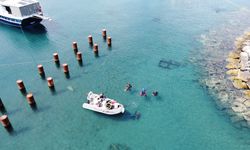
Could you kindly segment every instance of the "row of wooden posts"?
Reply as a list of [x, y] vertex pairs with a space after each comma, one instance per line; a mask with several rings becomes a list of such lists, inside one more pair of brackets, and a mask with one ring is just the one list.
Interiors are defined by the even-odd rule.
[[[26, 88], [23, 81], [22, 80], [18, 80], [16, 81], [18, 88], [23, 95], [25, 95], [28, 103], [30, 105], [32, 109], [37, 109], [35, 99], [32, 93], [27, 93]], [[6, 130], [10, 132], [13, 131], [13, 128], [6, 113], [7, 111], [0, 97], [0, 111], [5, 115], [0, 116], [0, 121], [2, 125]], [[74, 52], [79, 63], [79, 65], [82, 65], [82, 53], [78, 51], [78, 49], [77, 42], [73, 42], [72, 45]], [[94, 44], [92, 35], [89, 35], [88, 38], [88, 42], [91, 47], [93, 47], [93, 51], [96, 56], [98, 56], [99, 55], [98, 44]], [[112, 40], [110, 36], [108, 38], [106, 29], [103, 29], [102, 31], [102, 35], [103, 39], [107, 40], [107, 44], [110, 48], [112, 44]], [[52, 77], [47, 77], [47, 83], [49, 88], [53, 91], [55, 90], [55, 87], [54, 82]], [[39, 75], [40, 73], [41, 78], [45, 79], [45, 72], [43, 67], [44, 66], [40, 64], [37, 66], [38, 70]], [[70, 77], [68, 64], [64, 63], [66, 64], [62, 64], [63, 70], [65, 74], [66, 78], [68, 78]], [[60, 66], [60, 62], [58, 53], [54, 53], [53, 55], [54, 61], [57, 66]]]

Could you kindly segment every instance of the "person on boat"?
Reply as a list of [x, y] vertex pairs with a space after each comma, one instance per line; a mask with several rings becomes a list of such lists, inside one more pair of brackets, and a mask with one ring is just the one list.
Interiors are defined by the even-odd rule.
[[157, 96], [158, 95], [158, 91], [153, 91], [152, 94], [152, 96]]
[[143, 87], [140, 93], [140, 96], [147, 96], [146, 91]]
[[105, 98], [105, 97], [104, 93], [101, 93], [100, 96], [100, 98]]
[[129, 83], [127, 83], [127, 85], [125, 87], [124, 91], [130, 91], [132, 87], [133, 86]]

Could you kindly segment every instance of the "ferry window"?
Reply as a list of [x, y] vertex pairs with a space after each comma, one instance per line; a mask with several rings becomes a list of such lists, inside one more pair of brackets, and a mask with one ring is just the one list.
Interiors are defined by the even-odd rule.
[[12, 14], [10, 7], [6, 6], [5, 7], [6, 11], [10, 14]]

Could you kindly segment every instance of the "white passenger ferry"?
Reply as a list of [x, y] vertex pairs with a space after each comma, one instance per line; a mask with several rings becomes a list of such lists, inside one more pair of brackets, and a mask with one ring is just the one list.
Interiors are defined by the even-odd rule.
[[40, 23], [46, 17], [43, 17], [43, 13], [40, 5], [38, 1], [34, 0], [0, 0], [0, 22], [6, 24], [18, 27], [23, 27], [32, 26]]
[[87, 109], [101, 113], [109, 115], [113, 115], [123, 113], [125, 112], [125, 110], [124, 106], [113, 99], [108, 98], [102, 94], [96, 94], [91, 91], [88, 94], [87, 98], [87, 102], [82, 105], [83, 108]]

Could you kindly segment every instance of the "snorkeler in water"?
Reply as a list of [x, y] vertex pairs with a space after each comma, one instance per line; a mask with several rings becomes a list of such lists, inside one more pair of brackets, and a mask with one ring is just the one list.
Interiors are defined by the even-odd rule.
[[135, 119], [138, 120], [140, 119], [141, 115], [141, 113], [137, 111], [135, 111], [134, 116]]
[[146, 91], [143, 87], [140, 93], [140, 96], [147, 96]]
[[129, 83], [127, 83], [127, 85], [125, 87], [124, 91], [130, 91], [132, 87], [133, 86]]
[[158, 91], [153, 91], [152, 94], [152, 96], [157, 96], [158, 95]]

